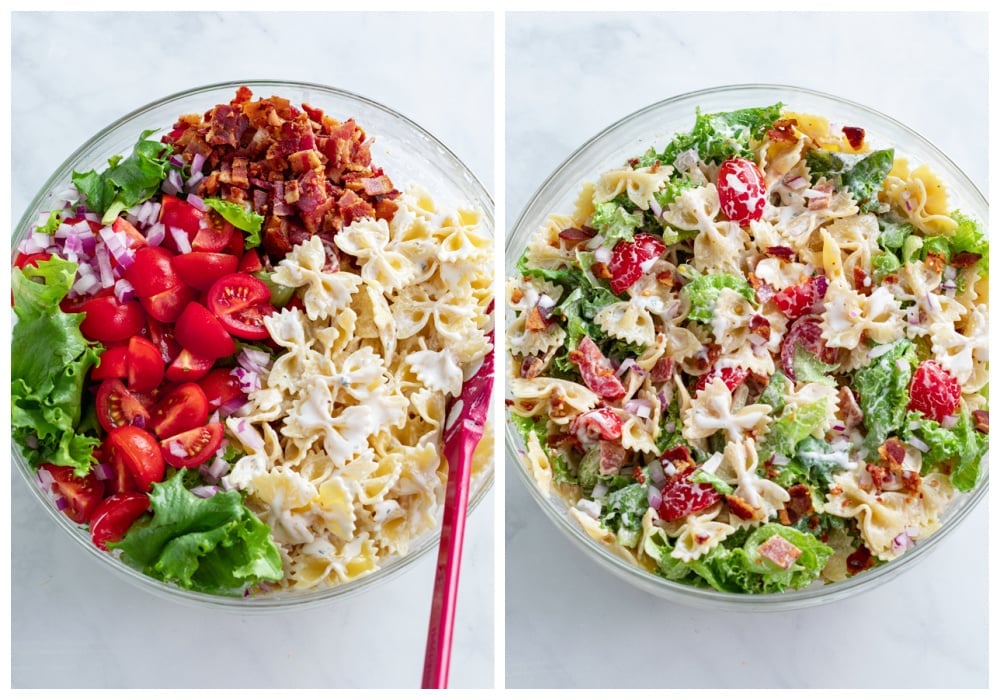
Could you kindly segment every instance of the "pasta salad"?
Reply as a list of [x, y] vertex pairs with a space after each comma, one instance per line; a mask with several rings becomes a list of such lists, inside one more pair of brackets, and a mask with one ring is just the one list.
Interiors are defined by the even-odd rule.
[[698, 112], [693, 128], [582, 185], [573, 213], [552, 213], [533, 236], [507, 283], [509, 376], [508, 419], [524, 438], [522, 459], [544, 496], [557, 491], [585, 532], [624, 558], [669, 580], [734, 593], [771, 593], [842, 580], [896, 558], [940, 527], [939, 517], [956, 493], [973, 490], [982, 478], [988, 446], [988, 241], [980, 223], [950, 207], [945, 185], [926, 165], [913, 166], [891, 148], [874, 147], [861, 125], [834, 126], [828, 119], [775, 105], [711, 114]]
[[[436, 526], [447, 474], [440, 448], [447, 406], [492, 347], [487, 333], [492, 281], [491, 238], [482, 212], [468, 206], [441, 206], [417, 181], [400, 190], [372, 158], [372, 138], [352, 119], [338, 120], [309, 104], [295, 105], [283, 97], [256, 98], [245, 85], [231, 99], [200, 114], [181, 115], [166, 132], [143, 131], [130, 153], [110, 158], [106, 168], [74, 173], [58, 207], [41, 215], [19, 246], [13, 272], [12, 432], [43, 493], [101, 549], [147, 575], [178, 587], [222, 596], [323, 589], [373, 572], [386, 557], [405, 554], [412, 540]], [[487, 470], [493, 439], [487, 431], [474, 456], [474, 474]]]

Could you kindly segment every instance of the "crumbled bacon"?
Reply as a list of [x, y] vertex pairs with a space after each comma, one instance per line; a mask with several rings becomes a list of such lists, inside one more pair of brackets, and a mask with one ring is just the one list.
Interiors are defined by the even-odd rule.
[[524, 297], [524, 292], [519, 288], [514, 288], [511, 293], [510, 298], [511, 303], [516, 304], [520, 302]]
[[520, 369], [520, 377], [528, 379], [534, 379], [539, 375], [544, 366], [543, 360], [534, 355], [526, 355], [522, 361]]
[[917, 495], [920, 491], [920, 487], [922, 482], [922, 478], [918, 472], [910, 470], [902, 470], [901, 477], [903, 488], [906, 492], [912, 495]]
[[579, 242], [591, 239], [597, 233], [588, 227], [580, 228], [572, 227], [563, 230], [558, 233], [558, 237], [562, 240], [576, 243]]
[[758, 336], [765, 340], [769, 340], [771, 335], [771, 326], [769, 321], [766, 317], [759, 315], [754, 315], [750, 321], [749, 328], [750, 334]]
[[665, 451], [661, 456], [661, 463], [665, 464], [670, 463], [679, 471], [683, 471], [696, 466], [688, 447], [684, 445], [679, 445]]
[[722, 497], [732, 513], [742, 520], [754, 520], [757, 514], [757, 510], [742, 498], [734, 494], [727, 494]]
[[884, 484], [891, 479], [891, 473], [888, 467], [878, 463], [867, 463], [865, 469], [871, 478], [872, 486], [876, 492], [881, 492]]
[[865, 545], [861, 545], [858, 549], [846, 557], [846, 567], [849, 574], [853, 575], [872, 567], [875, 563], [872, 555]]
[[813, 505], [811, 492], [808, 486], [804, 484], [794, 484], [788, 489], [789, 499], [785, 504], [783, 512], [786, 512], [789, 522], [785, 524], [793, 524], [801, 518], [813, 513]]
[[951, 265], [952, 265], [958, 268], [963, 268], [971, 266], [979, 262], [982, 258], [981, 254], [966, 251], [962, 251], [954, 254], [951, 259]]
[[762, 556], [771, 561], [783, 569], [787, 569], [803, 552], [779, 534], [774, 534], [759, 546], [758, 551]]
[[928, 252], [925, 258], [925, 265], [931, 270], [936, 273], [940, 273], [942, 272], [947, 261], [942, 253], [934, 252]]
[[529, 309], [525, 323], [525, 326], [528, 330], [537, 332], [539, 331], [543, 331], [548, 327], [545, 319], [542, 315], [537, 305]]
[[860, 149], [864, 141], [865, 136], [865, 132], [864, 128], [849, 126], [842, 127], [842, 132], [847, 140], [852, 149], [856, 150]]
[[893, 437], [888, 439], [885, 443], [878, 448], [879, 455], [885, 460], [892, 471], [896, 471], [901, 468], [905, 455], [905, 448], [897, 437]]
[[651, 381], [659, 383], [668, 380], [673, 373], [674, 365], [674, 361], [672, 357], [660, 357], [650, 371], [650, 377]]
[[599, 440], [599, 473], [603, 475], [609, 475], [617, 473], [625, 463], [626, 459], [626, 450], [622, 447], [620, 443], [606, 440]]
[[807, 196], [808, 200], [808, 209], [812, 211], [821, 210], [826, 208], [830, 205], [834, 188], [833, 183], [825, 182], [812, 187], [811, 190], [814, 194]]
[[677, 286], [681, 282], [676, 276], [671, 268], [668, 268], [661, 271], [656, 274], [656, 280], [661, 284], [671, 289]]
[[262, 245], [266, 264], [273, 264], [287, 253], [294, 244], [317, 234], [324, 239], [324, 246], [335, 251], [333, 236], [352, 221], [367, 216], [388, 219], [395, 213], [399, 192], [380, 168], [371, 165], [370, 140], [352, 118], [341, 123], [308, 104], [299, 109], [282, 97], [253, 99], [253, 93], [243, 85], [230, 103], [217, 105], [203, 115], [184, 115], [163, 139], [190, 163], [197, 153], [205, 157], [204, 176], [195, 193], [202, 197], [219, 196], [237, 203], [247, 202], [266, 219], [262, 228]]
[[612, 275], [606, 263], [600, 262], [592, 264], [591, 269], [592, 273], [599, 279], [611, 279]]
[[872, 287], [872, 280], [869, 274], [864, 269], [855, 267], [853, 270], [854, 284], [856, 290], [864, 294], [870, 294]]
[[772, 256], [780, 258], [786, 261], [791, 261], [794, 255], [794, 251], [790, 247], [784, 246], [771, 246], [767, 248], [767, 253]]
[[974, 423], [974, 428], [978, 431], [984, 434], [989, 434], [989, 414], [988, 410], [977, 409], [972, 412], [972, 415]]
[[841, 386], [838, 393], [838, 398], [840, 410], [844, 418], [844, 424], [845, 430], [850, 430], [863, 422], [863, 413], [852, 390], [847, 386]]
[[780, 142], [796, 142], [797, 138], [793, 129], [797, 124], [797, 120], [790, 118], [783, 118], [775, 121], [772, 127], [768, 131], [768, 136], [771, 141]]
[[564, 401], [564, 396], [560, 390], [554, 389], [551, 394], [549, 400], [550, 412], [550, 416], [554, 418], [565, 418], [573, 412], [573, 408]]

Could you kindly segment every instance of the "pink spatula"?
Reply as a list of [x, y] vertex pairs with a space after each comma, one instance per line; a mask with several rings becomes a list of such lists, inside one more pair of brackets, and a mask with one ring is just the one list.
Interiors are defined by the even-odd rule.
[[[494, 363], [492, 351], [486, 355], [480, 368], [463, 385], [460, 396], [452, 403], [446, 420], [443, 443], [443, 454], [449, 466], [439, 550], [424, 661], [422, 688], [447, 688], [462, 549], [468, 503], [472, 457], [475, 448], [482, 436], [487, 415], [493, 382]], [[494, 336], [492, 328], [488, 337], [492, 346]]]

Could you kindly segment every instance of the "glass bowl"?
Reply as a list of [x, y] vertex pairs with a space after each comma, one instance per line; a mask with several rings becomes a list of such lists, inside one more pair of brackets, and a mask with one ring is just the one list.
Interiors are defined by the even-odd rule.
[[[256, 98], [275, 95], [289, 99], [294, 104], [308, 103], [341, 121], [352, 117], [374, 141], [371, 148], [373, 163], [383, 168], [399, 191], [414, 183], [425, 187], [439, 207], [469, 207], [481, 211], [484, 229], [493, 236], [493, 199], [475, 175], [441, 142], [416, 123], [388, 107], [350, 92], [317, 84], [290, 81], [253, 80], [213, 84], [170, 95], [127, 114], [97, 133], [65, 160], [34, 197], [12, 235], [12, 261], [18, 245], [35, 224], [39, 214], [62, 204], [59, 198], [69, 185], [72, 171], [103, 170], [110, 156], [129, 153], [140, 133], [145, 129], [168, 130], [182, 114], [203, 113], [219, 103], [228, 103], [242, 84], [250, 88]], [[86, 526], [78, 526], [55, 507], [51, 498], [43, 492], [32, 470], [12, 441], [12, 461], [30, 491], [55, 524], [112, 572], [152, 593], [169, 599], [242, 613], [298, 609], [360, 593], [400, 573], [427, 552], [436, 549], [440, 531], [433, 527], [410, 541], [408, 553], [382, 558], [376, 571], [336, 586], [314, 591], [279, 591], [240, 598], [213, 595], [191, 591], [150, 578], [93, 546]], [[474, 478], [470, 493], [470, 510], [478, 506], [493, 484], [493, 469], [492, 464]]]
[[[987, 200], [967, 175], [933, 144], [903, 124], [870, 108], [830, 95], [798, 87], [774, 85], [731, 85], [688, 93], [657, 102], [619, 120], [580, 146], [545, 180], [529, 200], [507, 237], [505, 252], [505, 276], [517, 276], [516, 264], [531, 238], [550, 213], [571, 215], [582, 183], [594, 181], [603, 171], [622, 166], [627, 158], [640, 155], [653, 145], [660, 149], [677, 133], [691, 129], [697, 109], [707, 113], [770, 105], [780, 101], [788, 110], [825, 116], [834, 124], [863, 126], [873, 149], [891, 146], [913, 166], [927, 163], [949, 189], [949, 203], [988, 227], [989, 211]], [[605, 569], [647, 592], [684, 604], [717, 609], [756, 611], [797, 609], [835, 601], [885, 583], [911, 567], [950, 534], [987, 494], [988, 472], [974, 490], [956, 495], [941, 518], [941, 528], [896, 559], [842, 581], [783, 593], [757, 594], [728, 593], [673, 582], [634, 566], [589, 536], [568, 510], [571, 505], [553, 489], [547, 497], [539, 489], [524, 460], [525, 441], [509, 420], [505, 420], [506, 461], [518, 474], [543, 512], [574, 544]]]

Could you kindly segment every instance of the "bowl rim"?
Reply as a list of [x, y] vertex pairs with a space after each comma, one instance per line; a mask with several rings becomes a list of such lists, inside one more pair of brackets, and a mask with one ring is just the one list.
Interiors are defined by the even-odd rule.
[[[269, 613], [307, 609], [364, 593], [397, 576], [438, 546], [440, 539], [440, 522], [411, 540], [416, 546], [401, 555], [391, 555], [379, 561], [379, 566], [371, 572], [331, 587], [300, 592], [283, 591], [257, 596], [230, 596], [209, 594], [181, 588], [146, 575], [92, 545], [85, 525], [78, 525], [57, 511], [37, 486], [37, 479], [15, 442], [11, 440], [12, 459], [27, 488], [56, 523], [86, 551], [114, 573], [162, 599], [213, 608], [239, 614]], [[399, 121], [408, 129], [425, 139], [456, 165], [484, 207], [483, 214], [491, 236], [495, 237], [495, 204], [491, 193], [475, 173], [437, 137], [405, 115], [375, 100], [344, 89], [312, 82], [268, 79], [224, 80], [175, 92], [147, 103], [119, 117], [87, 139], [59, 164], [27, 206], [11, 235], [12, 258], [21, 239], [33, 224], [43, 202], [55, 191], [68, 186], [60, 174], [69, 171], [92, 146], [130, 122], [158, 109], [187, 98], [226, 89], [233, 90], [245, 85], [257, 95], [260, 88], [311, 90], [351, 102], [359, 103]], [[468, 509], [470, 515], [492, 490], [496, 472], [494, 459], [479, 479], [481, 485], [471, 494]]]
[[[965, 495], [967, 499], [956, 513], [916, 546], [895, 559], [842, 581], [778, 593], [751, 594], [722, 592], [711, 588], [678, 583], [631, 564], [592, 538], [572, 521], [567, 511], [572, 504], [555, 492], [548, 497], [542, 494], [520, 455], [518, 447], [523, 441], [512, 426], [507, 409], [504, 416], [506, 463], [514, 463], [516, 471], [532, 497], [551, 522], [585, 552], [595, 557], [607, 570], [642, 589], [671, 600], [700, 607], [738, 611], [783, 611], [826, 604], [885, 583], [914, 565], [966, 519], [987, 494], [989, 485], [989, 467], [982, 473], [980, 483]], [[623, 127], [653, 112], [708, 96], [785, 92], [808, 99], [829, 101], [870, 116], [884, 128], [896, 128], [934, 155], [946, 169], [950, 168], [968, 188], [975, 205], [989, 213], [989, 202], [979, 187], [951, 158], [918, 132], [892, 117], [860, 103], [817, 90], [786, 84], [747, 83], [721, 85], [682, 93], [662, 99], [635, 110], [603, 128], [564, 158], [542, 182], [523, 206], [507, 234], [505, 244], [505, 274], [509, 273], [512, 252], [518, 256], [524, 251], [513, 248], [514, 236], [526, 225], [528, 216], [565, 170], [583, 156], [596, 144]], [[561, 499], [568, 507], [564, 517], [549, 499]], [[980, 223], [988, 227], [988, 220]]]

